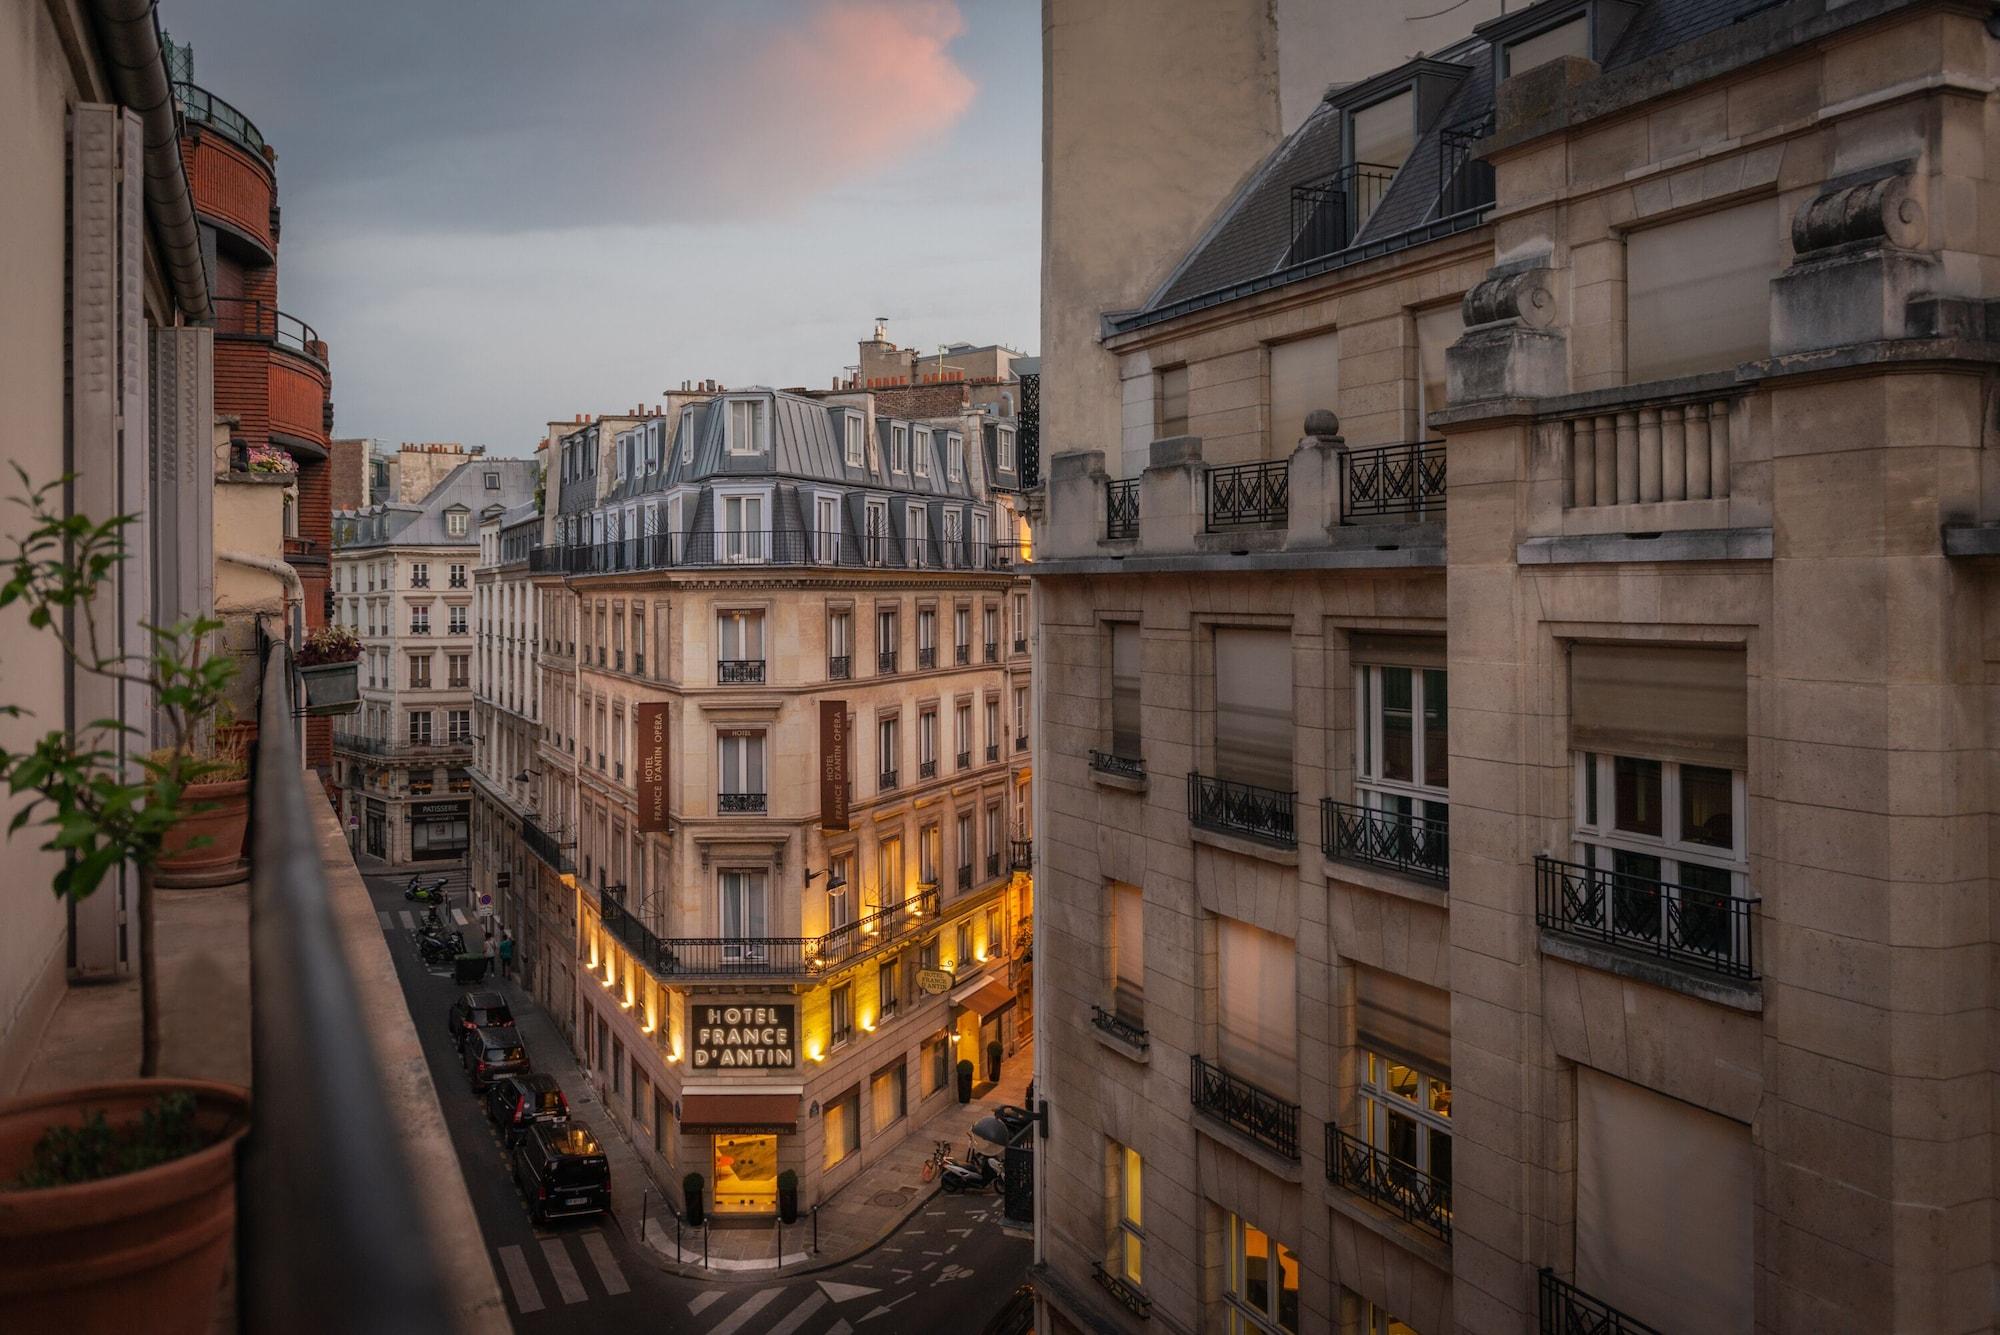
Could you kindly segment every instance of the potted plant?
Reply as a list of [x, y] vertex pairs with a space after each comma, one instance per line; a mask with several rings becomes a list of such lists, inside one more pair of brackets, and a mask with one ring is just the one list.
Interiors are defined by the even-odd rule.
[[[234, 664], [207, 649], [221, 623], [201, 617], [151, 628], [147, 654], [101, 649], [97, 595], [125, 558], [126, 515], [99, 522], [62, 512], [66, 478], [35, 489], [17, 464], [29, 529], [0, 563], [0, 606], [21, 604], [30, 629], [51, 634], [74, 669], [145, 692], [160, 723], [159, 750], [127, 757], [131, 727], [112, 719], [50, 730], [22, 749], [0, 746], [0, 778], [20, 804], [8, 834], [36, 826], [66, 861], [51, 885], [57, 895], [81, 901], [123, 864], [136, 871], [141, 1025], [141, 1080], [76, 1088], [0, 1103], [0, 1283], [10, 1327], [92, 1333], [141, 1329], [206, 1332], [232, 1246], [235, 1148], [248, 1126], [248, 1091], [204, 1081], [161, 1080], [154, 873], [170, 837], [198, 804], [194, 790], [219, 764], [204, 757]], [[21, 707], [0, 703], [0, 714], [21, 718]]]
[[957, 1094], [959, 1103], [968, 1104], [972, 1097], [972, 1089], [975, 1072], [974, 1063], [969, 1059], [960, 1059], [956, 1065], [957, 1081]]
[[997, 1082], [1000, 1077], [1001, 1064], [1003, 1055], [1003, 1048], [1001, 1043], [996, 1040], [988, 1043], [986, 1050], [988, 1065], [988, 1080]]
[[704, 1179], [701, 1173], [691, 1171], [684, 1175], [683, 1182], [684, 1207], [683, 1212], [686, 1223], [692, 1227], [701, 1227], [705, 1222]]
[[358, 661], [362, 652], [361, 643], [352, 630], [342, 626], [329, 624], [315, 630], [305, 638], [296, 660], [307, 714], [318, 716], [351, 714], [359, 710]]
[[[218, 723], [194, 749], [194, 757], [203, 772], [187, 786], [188, 812], [168, 831], [155, 867], [156, 884], [165, 888], [185, 889], [230, 884], [242, 879], [245, 868], [242, 854], [249, 821], [249, 747], [255, 735], [236, 725]], [[156, 763], [166, 763], [171, 748], [160, 748], [148, 757]]]
[[790, 1169], [784, 1169], [777, 1175], [777, 1202], [780, 1219], [786, 1224], [795, 1223], [798, 1217], [798, 1180], [796, 1172]]
[[250, 445], [246, 453], [247, 471], [259, 474], [288, 476], [298, 474], [298, 463], [286, 450], [267, 445]]

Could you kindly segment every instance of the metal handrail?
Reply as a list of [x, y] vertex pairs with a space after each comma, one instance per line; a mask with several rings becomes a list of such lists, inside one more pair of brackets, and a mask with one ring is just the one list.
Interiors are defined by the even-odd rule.
[[1298, 1134], [1301, 1108], [1298, 1104], [1285, 1100], [1193, 1054], [1191, 1058], [1191, 1102], [1196, 1110], [1219, 1121], [1289, 1159], [1299, 1159]]
[[1289, 507], [1289, 461], [1277, 460], [1214, 467], [1207, 470], [1205, 486], [1205, 529], [1211, 532], [1235, 528], [1276, 526], [1287, 522]]
[[937, 915], [939, 897], [933, 888], [902, 903], [888, 906], [817, 937], [748, 937], [662, 938], [636, 919], [615, 898], [603, 898], [599, 917], [606, 931], [623, 943], [649, 972], [662, 981], [695, 977], [812, 977], [832, 968], [867, 956]]
[[1452, 1237], [1452, 1208], [1451, 1185], [1392, 1156], [1328, 1122], [1326, 1129], [1326, 1177], [1340, 1186], [1433, 1233], [1448, 1244]]
[[1663, 1335], [1660, 1331], [1614, 1308], [1555, 1275], [1551, 1268], [1545, 1267], [1538, 1272], [1538, 1335]]
[[1759, 979], [1755, 956], [1755, 927], [1760, 901], [1538, 855], [1535, 859], [1538, 925], [1561, 934], [1655, 955], [1670, 961], [1745, 980]]
[[1148, 776], [1142, 759], [1120, 755], [1116, 752], [1093, 749], [1089, 752], [1091, 768], [1099, 772], [1143, 781]]
[[260, 299], [216, 297], [211, 300], [216, 309], [216, 332], [260, 338], [317, 360], [321, 360], [313, 345], [322, 343], [315, 329], [300, 318], [291, 315]]
[[1477, 143], [1491, 134], [1495, 123], [1495, 111], [1490, 107], [1479, 115], [1441, 129], [1438, 133], [1438, 195], [1433, 208], [1433, 217], [1444, 218], [1475, 209], [1490, 207], [1495, 201], [1495, 178], [1492, 164], [1473, 154]]
[[1188, 776], [1189, 820], [1197, 826], [1243, 835], [1289, 847], [1296, 845], [1295, 791], [1282, 791], [1191, 772]]
[[192, 83], [176, 82], [173, 86], [173, 95], [185, 120], [214, 127], [261, 157], [267, 143], [253, 123], [239, 110], [225, 100]]
[[1427, 440], [1350, 451], [1342, 477], [1341, 522], [1360, 516], [1409, 515], [1421, 520], [1446, 505], [1446, 448], [1442, 440]]
[[722, 568], [746, 565], [763, 566], [851, 568], [921, 568], [972, 572], [1009, 570], [1026, 563], [1014, 544], [865, 534], [858, 537], [841, 531], [773, 530], [765, 529], [656, 533], [591, 543], [546, 545], [530, 548], [528, 559], [530, 572], [582, 575], [683, 568]]
[[[401, 1148], [408, 1132], [393, 1119], [367, 1028], [355, 1022], [365, 1011], [340, 938], [305, 786], [289, 648], [274, 642], [265, 655], [252, 779], [253, 844], [250, 880], [251, 1038], [257, 1099], [237, 1181], [237, 1255], [244, 1328], [259, 1331], [428, 1333], [452, 1327], [441, 1265], [427, 1230], [415, 1175]], [[338, 1171], [301, 1172], [310, 1163], [338, 1164]]]
[[1397, 171], [1394, 165], [1351, 163], [1314, 183], [1294, 185], [1291, 190], [1291, 243], [1284, 262], [1287, 267], [1334, 254], [1348, 247], [1386, 193]]
[[1144, 1050], [1149, 1048], [1149, 1034], [1147, 1029], [1101, 1006], [1093, 1005], [1093, 1023], [1095, 1027], [1138, 1049]]
[[725, 814], [763, 814], [767, 811], [768, 797], [766, 793], [725, 792], [718, 794], [718, 812]]
[[1029, 839], [1010, 839], [1010, 868], [1014, 870], [1032, 870], [1033, 841]]
[[1106, 483], [1106, 540], [1125, 540], [1139, 537], [1139, 480], [1114, 480]]
[[1446, 883], [1449, 879], [1448, 820], [1367, 807], [1322, 798], [1322, 850], [1328, 858], [1370, 864]]
[[523, 817], [521, 828], [521, 837], [531, 853], [559, 874], [575, 874], [576, 863], [564, 849], [564, 842], [557, 833], [544, 830], [533, 817]]
[[764, 684], [766, 673], [766, 660], [760, 657], [756, 659], [718, 659], [717, 664], [717, 683], [722, 684]]

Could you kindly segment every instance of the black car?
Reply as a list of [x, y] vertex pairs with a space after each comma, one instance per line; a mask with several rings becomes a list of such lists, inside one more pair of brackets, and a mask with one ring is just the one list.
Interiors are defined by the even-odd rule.
[[513, 1176], [527, 1203], [533, 1223], [540, 1225], [554, 1218], [606, 1212], [610, 1206], [609, 1163], [589, 1130], [574, 1123], [542, 1123], [531, 1126], [512, 1151]]
[[510, 1147], [519, 1141], [533, 1125], [541, 1123], [559, 1123], [568, 1121], [569, 1106], [553, 1075], [532, 1073], [504, 1076], [491, 1082], [486, 1094], [486, 1107], [489, 1118], [503, 1133]]
[[507, 1003], [496, 990], [466, 991], [453, 1004], [449, 1012], [448, 1033], [455, 1045], [462, 1048], [468, 1035], [478, 1028], [503, 1027], [512, 1028], [515, 1022]]
[[511, 1027], [475, 1028], [461, 1046], [462, 1060], [475, 1092], [482, 1092], [503, 1076], [527, 1074], [532, 1068], [523, 1043]]

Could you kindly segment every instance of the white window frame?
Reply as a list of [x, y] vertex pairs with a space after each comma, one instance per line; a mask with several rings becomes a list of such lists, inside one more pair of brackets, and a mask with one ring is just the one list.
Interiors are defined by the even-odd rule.
[[[1451, 1084], [1450, 1080], [1362, 1046], [1361, 1080], [1357, 1092], [1361, 1139], [1380, 1154], [1448, 1184], [1451, 1180], [1449, 1167], [1440, 1178], [1436, 1168], [1434, 1136], [1450, 1141], [1454, 1132], [1450, 1120]], [[1393, 1119], [1400, 1119], [1413, 1125], [1416, 1151], [1413, 1161], [1392, 1151], [1390, 1131]], [[1406, 1094], [1401, 1083], [1413, 1080]]]
[[[1227, 1247], [1224, 1297], [1229, 1335], [1296, 1335], [1299, 1326], [1281, 1324], [1284, 1260], [1289, 1255], [1295, 1269], [1301, 1269], [1297, 1252], [1277, 1240], [1274, 1235], [1232, 1213], [1227, 1218]], [[1247, 1230], [1255, 1230], [1267, 1243], [1266, 1263], [1269, 1268], [1266, 1277], [1267, 1305], [1262, 1311], [1251, 1305], [1248, 1293]]]
[[[768, 869], [760, 867], [727, 867], [718, 869], [716, 885], [719, 934], [724, 938], [723, 957], [731, 961], [759, 961], [765, 956], [764, 946], [745, 943], [768, 935], [770, 900]], [[739, 930], [731, 931], [732, 908]], [[731, 878], [740, 878], [733, 886]], [[755, 926], [764, 930], [746, 930]]]
[[890, 472], [900, 474], [909, 472], [910, 430], [908, 423], [892, 423], [891, 429]]
[[912, 472], [915, 477], [930, 477], [929, 457], [932, 446], [933, 433], [931, 428], [924, 426], [917, 426], [913, 433], [913, 449]]
[[717, 794], [740, 795], [768, 794], [769, 783], [767, 734], [761, 730], [730, 729], [719, 731], [716, 739], [718, 764], [717, 773]]
[[1142, 1157], [1130, 1147], [1112, 1140], [1115, 1157], [1113, 1214], [1115, 1222], [1115, 1253], [1112, 1259], [1112, 1272], [1128, 1283], [1143, 1290], [1145, 1234], [1143, 1223], [1144, 1170]]
[[462, 537], [467, 535], [469, 531], [469, 512], [462, 510], [453, 510], [446, 513], [448, 535], [455, 537]]
[[908, 547], [906, 562], [912, 568], [925, 568], [928, 564], [925, 558], [929, 542], [928, 507], [920, 502], [908, 502], [906, 506], [906, 519], [905, 530]]
[[[760, 397], [739, 397], [725, 400], [725, 448], [727, 453], [740, 456], [763, 454], [768, 449], [769, 422], [768, 401]], [[738, 407], [749, 404], [752, 440], [746, 445], [740, 439], [738, 429]]]
[[[1388, 662], [1367, 662], [1355, 666], [1355, 804], [1404, 818], [1414, 815], [1435, 821], [1449, 820], [1448, 786], [1429, 784], [1425, 772], [1425, 698], [1432, 685], [1432, 674], [1445, 679], [1445, 670]], [[1411, 683], [1411, 780], [1386, 779], [1382, 774], [1384, 750], [1383, 673], [1409, 672]]]
[[[738, 535], [727, 544], [729, 551], [721, 557], [728, 564], [762, 564], [768, 560], [769, 517], [772, 513], [771, 494], [768, 488], [734, 489], [716, 488], [716, 523], [715, 532], [719, 542], [727, 535]], [[755, 529], [725, 524], [732, 503], [740, 508], [745, 501], [756, 501], [759, 522]], [[746, 539], [740, 535], [755, 535]]]
[[855, 411], [848, 411], [843, 414], [844, 458], [848, 467], [865, 467], [866, 451], [865, 424], [863, 415]]
[[965, 443], [963, 434], [959, 432], [947, 432], [946, 437], [946, 477], [948, 482], [955, 483], [961, 482], [965, 475]]
[[963, 540], [963, 510], [953, 506], [942, 511], [942, 565], [948, 568], [954, 568], [960, 563]]
[[883, 564], [887, 558], [886, 548], [893, 539], [890, 522], [890, 509], [887, 499], [870, 497], [864, 501], [863, 561], [871, 565]]
[[996, 435], [997, 472], [1012, 474], [1014, 470], [1012, 459], [1015, 437], [1015, 433], [1011, 428], [997, 427]]
[[840, 495], [833, 492], [815, 492], [813, 499], [813, 532], [812, 543], [814, 559], [821, 564], [834, 564], [839, 561], [841, 545]]
[[693, 432], [692, 423], [694, 408], [690, 404], [681, 410], [677, 431], [678, 443], [681, 464], [685, 466], [692, 464], [693, 450]]

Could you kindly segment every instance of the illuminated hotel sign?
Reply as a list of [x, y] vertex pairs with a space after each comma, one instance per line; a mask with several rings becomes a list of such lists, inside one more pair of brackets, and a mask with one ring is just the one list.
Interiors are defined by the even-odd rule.
[[761, 1005], [697, 1004], [694, 1008], [692, 1062], [694, 1069], [793, 1069], [796, 1064], [794, 1005]]

